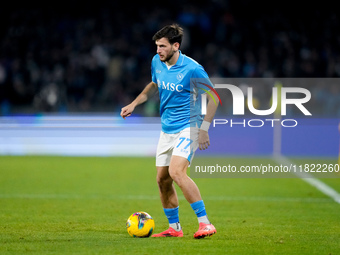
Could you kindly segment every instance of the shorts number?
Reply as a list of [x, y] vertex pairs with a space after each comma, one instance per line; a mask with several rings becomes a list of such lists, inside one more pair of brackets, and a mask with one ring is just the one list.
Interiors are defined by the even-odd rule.
[[188, 142], [184, 148], [185, 149], [187, 149], [190, 145], [192, 141], [191, 139], [183, 137], [180, 137], [179, 140], [181, 140], [177, 146], [175, 147], [177, 148], [185, 141], [187, 141]]

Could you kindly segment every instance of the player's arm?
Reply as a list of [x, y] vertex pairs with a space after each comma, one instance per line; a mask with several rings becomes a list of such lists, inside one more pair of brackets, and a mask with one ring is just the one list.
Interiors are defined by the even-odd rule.
[[212, 95], [214, 96], [215, 102], [214, 101], [211, 97], [208, 97], [207, 110], [207, 111], [201, 126], [199, 130], [199, 140], [198, 138], [199, 146], [199, 150], [203, 150], [207, 149], [210, 144], [210, 141], [208, 131], [210, 124], [212, 121], [216, 112], [217, 108], [219, 104], [219, 100], [216, 95], [213, 92]]
[[138, 96], [128, 105], [122, 108], [121, 111], [120, 115], [125, 119], [127, 117], [131, 116], [132, 112], [134, 111], [135, 107], [147, 101], [149, 97], [155, 93], [157, 89], [157, 84], [153, 82], [150, 82]]

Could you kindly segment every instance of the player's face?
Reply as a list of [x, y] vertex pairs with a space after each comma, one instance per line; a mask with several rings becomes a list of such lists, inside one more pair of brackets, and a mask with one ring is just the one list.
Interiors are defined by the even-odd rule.
[[164, 37], [156, 41], [157, 49], [157, 53], [159, 56], [161, 61], [163, 62], [167, 62], [173, 57], [174, 53], [178, 50], [179, 46], [179, 44], [178, 43], [170, 44], [170, 43], [167, 38], [164, 38]]

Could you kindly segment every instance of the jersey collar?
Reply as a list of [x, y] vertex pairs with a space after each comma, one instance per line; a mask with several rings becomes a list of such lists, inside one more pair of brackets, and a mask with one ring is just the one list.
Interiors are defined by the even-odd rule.
[[179, 56], [177, 61], [175, 65], [177, 65], [181, 66], [182, 65], [184, 60], [184, 56], [181, 52], [181, 50], [179, 50]]
[[[182, 66], [182, 65], [184, 61], [184, 56], [179, 49], [179, 56], [175, 64], [170, 67], [170, 68], [176, 66]], [[166, 66], [167, 66], [166, 63], [162, 62], [163, 65]], [[166, 69], [170, 70], [169, 68]]]

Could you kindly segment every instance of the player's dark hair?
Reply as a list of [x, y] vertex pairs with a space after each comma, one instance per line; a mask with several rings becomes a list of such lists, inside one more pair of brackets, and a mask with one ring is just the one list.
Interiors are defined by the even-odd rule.
[[170, 44], [177, 42], [180, 44], [181, 44], [183, 36], [183, 28], [181, 27], [177, 24], [171, 24], [173, 25], [168, 25], [164, 27], [157, 32], [156, 32], [152, 38], [154, 41], [158, 40], [164, 37], [168, 39]]

